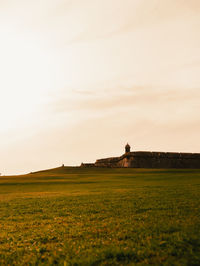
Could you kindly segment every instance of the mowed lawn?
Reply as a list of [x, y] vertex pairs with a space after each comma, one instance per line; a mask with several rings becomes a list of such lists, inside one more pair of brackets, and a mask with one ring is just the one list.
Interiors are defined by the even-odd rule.
[[93, 169], [64, 167], [22, 176], [0, 178], [0, 265], [126, 265], [200, 265], [200, 170], [160, 170], [138, 169]]

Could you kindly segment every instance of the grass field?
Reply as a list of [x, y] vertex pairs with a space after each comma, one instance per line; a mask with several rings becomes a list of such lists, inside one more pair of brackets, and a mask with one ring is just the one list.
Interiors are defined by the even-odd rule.
[[200, 265], [200, 170], [179, 170], [99, 169], [73, 168], [64, 167], [42, 172], [35, 173], [24, 176], [8, 177], [0, 177], [0, 265], [48, 265], [56, 264], [65, 266], [72, 265]]

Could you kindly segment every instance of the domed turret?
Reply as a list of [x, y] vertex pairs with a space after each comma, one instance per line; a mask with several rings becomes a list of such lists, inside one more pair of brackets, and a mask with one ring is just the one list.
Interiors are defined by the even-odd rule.
[[130, 151], [131, 148], [130, 145], [127, 143], [125, 147], [125, 153], [131, 152]]

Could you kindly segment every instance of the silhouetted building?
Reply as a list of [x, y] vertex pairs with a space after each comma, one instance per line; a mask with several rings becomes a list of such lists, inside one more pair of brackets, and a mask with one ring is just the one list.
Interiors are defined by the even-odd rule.
[[129, 144], [127, 143], [125, 147], [125, 153], [129, 153], [131, 148]]
[[115, 157], [102, 159], [97, 160], [94, 164], [82, 164], [81, 167], [99, 167], [120, 168], [176, 168], [181, 168], [200, 169], [200, 153], [186, 153], [164, 152], [139, 151], [131, 152], [130, 150], [130, 146], [128, 143], [125, 147], [125, 154], [119, 157]]

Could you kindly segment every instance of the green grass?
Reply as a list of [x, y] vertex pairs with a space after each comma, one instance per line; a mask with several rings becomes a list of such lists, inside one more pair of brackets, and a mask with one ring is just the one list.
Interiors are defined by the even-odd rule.
[[200, 265], [200, 170], [160, 170], [138, 169], [101, 169], [69, 168], [65, 167], [31, 174], [25, 176], [7, 177], [0, 177], [0, 265], [126, 265]]

